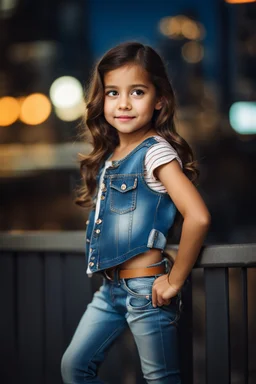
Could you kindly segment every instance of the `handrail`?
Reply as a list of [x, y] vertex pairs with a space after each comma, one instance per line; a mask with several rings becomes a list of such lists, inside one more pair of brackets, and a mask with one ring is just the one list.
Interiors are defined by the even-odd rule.
[[[0, 250], [8, 251], [45, 252], [85, 252], [85, 231], [21, 231], [19, 232], [0, 232]], [[246, 266], [251, 267], [256, 266], [256, 243], [249, 243], [247, 244], [215, 245], [209, 245], [202, 247], [199, 257], [195, 265], [196, 268], [219, 267], [242, 267]], [[178, 245], [167, 245], [167, 251], [177, 251]]]

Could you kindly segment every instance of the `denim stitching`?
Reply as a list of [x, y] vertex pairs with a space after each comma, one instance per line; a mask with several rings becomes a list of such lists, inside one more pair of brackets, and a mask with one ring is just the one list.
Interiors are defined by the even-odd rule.
[[157, 215], [158, 210], [161, 200], [161, 196], [159, 196], [158, 202], [156, 208], [154, 217], [153, 228], [155, 228], [156, 217]]
[[[135, 153], [140, 149], [144, 147], [149, 147], [159, 142], [152, 136], [151, 136], [147, 138], [141, 143], [136, 147], [126, 156], [124, 158], [117, 161], [116, 162], [116, 163], [121, 164], [128, 158]], [[149, 139], [153, 139], [154, 143], [152, 144], [151, 144], [147, 142]]]
[[128, 248], [130, 252], [131, 245], [132, 231], [133, 216], [133, 213], [131, 212], [130, 211], [129, 220], [128, 235]]
[[166, 359], [165, 356], [163, 342], [163, 338], [162, 331], [160, 323], [160, 310], [158, 313], [158, 322], [161, 338], [162, 350], [163, 354], [165, 367], [165, 371], [167, 371]]
[[[141, 306], [135, 307], [130, 304], [130, 298], [132, 298], [127, 295], [127, 299], [126, 303], [127, 309], [129, 308], [134, 311], [146, 311], [144, 312], [150, 311], [147, 309], [146, 308], [151, 305], [152, 305], [152, 301], [151, 300], [146, 304]], [[152, 311], [152, 307], [150, 310], [151, 311]]]
[[[119, 214], [123, 214], [135, 210], [136, 206], [137, 194], [137, 190], [138, 182], [136, 177], [134, 180], [134, 182], [133, 187], [127, 190], [126, 190], [124, 194], [118, 189], [112, 187], [111, 180], [110, 181], [110, 210]], [[130, 191], [132, 192], [131, 199], [131, 207], [126, 209], [121, 210], [123, 209], [116, 208], [114, 207], [114, 203], [115, 199], [114, 198], [114, 193], [118, 197], [118, 193], [122, 194], [120, 196], [119, 194], [120, 198], [121, 196], [125, 196], [126, 197], [125, 193]], [[115, 190], [116, 192], [116, 193], [114, 192]]]
[[[129, 288], [125, 280], [126, 279], [121, 279], [123, 280], [124, 288], [126, 291], [127, 292], [133, 296], [136, 297], [140, 298], [139, 297], [153, 296], [151, 295], [153, 294], [140, 294], [135, 292]], [[147, 288], [150, 286], [148, 285], [141, 285], [140, 288]], [[152, 285], [153, 287], [153, 282]]]
[[136, 197], [134, 200], [133, 196], [136, 195], [137, 195], [137, 191], [135, 190], [132, 191], [132, 197], [131, 195], [132, 200], [131, 203], [131, 207], [126, 209], [119, 209], [114, 207], [114, 199], [115, 201], [113, 194], [112, 189], [110, 192], [110, 209], [111, 211], [116, 213], [121, 214], [127, 213], [135, 210], [136, 206]]
[[126, 176], [127, 178], [127, 176], [131, 177], [129, 176], [135, 177], [142, 176], [142, 174], [140, 173], [120, 173], [116, 174], [110, 174], [105, 176], [108, 178], [113, 179], [120, 178], [121, 175], [122, 177], [122, 178]]

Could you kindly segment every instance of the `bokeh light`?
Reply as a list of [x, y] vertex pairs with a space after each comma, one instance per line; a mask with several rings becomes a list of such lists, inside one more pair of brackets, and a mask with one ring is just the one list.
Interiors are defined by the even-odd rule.
[[25, 123], [31, 125], [35, 125], [43, 123], [49, 116], [51, 112], [51, 104], [47, 96], [39, 93], [34, 93], [36, 94], [32, 94], [25, 98], [23, 102], [21, 103], [21, 107], [20, 120]]
[[8, 126], [12, 124], [18, 119], [20, 112], [20, 104], [15, 98], [7, 96], [9, 97], [4, 97], [0, 98], [0, 126]]
[[161, 20], [159, 25], [161, 33], [164, 35], [168, 37], [178, 37], [181, 33], [181, 25], [179, 17], [178, 16], [176, 17], [166, 17]]
[[189, 19], [188, 19], [184, 21], [183, 22], [181, 26], [181, 31], [184, 37], [191, 40], [202, 40], [205, 36], [205, 29], [203, 25], [199, 23]]
[[235, 4], [235, 3], [239, 4], [237, 3], [249, 3], [256, 2], [256, 0], [224, 0], [228, 3]]
[[182, 48], [182, 56], [184, 59], [186, 61], [193, 64], [201, 61], [204, 55], [204, 50], [203, 46], [199, 43], [197, 42], [191, 41], [186, 43], [185, 43]]
[[166, 17], [161, 19], [159, 24], [159, 28], [162, 34], [170, 38], [175, 39], [181, 39], [186, 38], [190, 40], [202, 40], [205, 36], [206, 32], [204, 26], [200, 23], [195, 21], [184, 15], [179, 15], [172, 17]]
[[55, 108], [55, 113], [61, 120], [66, 121], [72, 121], [76, 120], [81, 117], [84, 113], [85, 109], [84, 105], [83, 90], [81, 83], [75, 78], [70, 76], [65, 76], [55, 80], [50, 89], [50, 97]]
[[11, 16], [15, 10], [18, 4], [18, 0], [1, 0], [0, 3], [0, 15], [2, 18], [6, 18]]
[[256, 102], [235, 102], [230, 108], [229, 115], [230, 123], [233, 129], [237, 132], [241, 134], [256, 134]]
[[82, 101], [71, 107], [61, 108], [55, 108], [55, 112], [56, 114], [59, 118], [60, 119], [67, 122], [74, 121], [78, 119], [84, 114], [85, 114], [85, 103]]
[[83, 90], [80, 82], [76, 78], [69, 76], [64, 76], [55, 80], [52, 85], [50, 89], [50, 97], [54, 106], [60, 108], [72, 107], [80, 103], [83, 98]]

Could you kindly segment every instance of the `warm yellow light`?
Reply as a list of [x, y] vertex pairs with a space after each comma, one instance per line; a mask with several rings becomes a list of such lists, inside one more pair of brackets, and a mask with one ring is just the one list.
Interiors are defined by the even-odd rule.
[[168, 35], [170, 36], [175, 35], [179, 35], [181, 32], [181, 25], [178, 19], [173, 17], [169, 20], [168, 29]]
[[12, 124], [18, 119], [20, 111], [20, 107], [19, 103], [15, 98], [11, 97], [3, 97], [1, 98], [0, 99], [0, 126], [8, 126]]
[[249, 3], [256, 2], [256, 0], [224, 0], [228, 3]]
[[55, 112], [56, 114], [61, 120], [71, 122], [69, 121], [74, 121], [78, 119], [83, 115], [85, 114], [85, 105], [83, 101], [81, 101], [75, 105], [71, 107], [61, 108], [55, 108]]
[[185, 20], [182, 24], [182, 25], [181, 29], [184, 36], [185, 37], [189, 39], [194, 40], [199, 39], [201, 34], [200, 35], [200, 30], [195, 22], [191, 20]]
[[197, 42], [195, 42], [191, 41], [184, 44], [182, 48], [182, 55], [184, 59], [185, 60], [190, 63], [197, 63], [201, 61], [204, 55], [204, 50], [202, 45]]
[[21, 107], [20, 120], [25, 123], [31, 125], [36, 125], [40, 124], [46, 120], [49, 116], [51, 112], [51, 104], [49, 100], [45, 95], [37, 93], [33, 94], [32, 94], [25, 98], [23, 102]]
[[179, 16], [169, 17], [162, 18], [159, 25], [161, 33], [168, 37], [174, 38], [178, 38], [182, 37], [182, 31], [181, 33], [182, 24], [187, 19], [186, 17], [182, 15], [177, 15]]
[[179, 15], [171, 17], [169, 16], [161, 19], [159, 24], [159, 28], [162, 34], [170, 38], [175, 39], [179, 39], [186, 38], [192, 40], [202, 40], [205, 36], [205, 30], [204, 26], [200, 23], [191, 19], [184, 15]]
[[170, 17], [166, 17], [162, 19], [161, 20], [159, 24], [159, 28], [162, 34], [166, 36], [168, 36], [170, 34], [169, 29], [169, 24], [171, 19]]

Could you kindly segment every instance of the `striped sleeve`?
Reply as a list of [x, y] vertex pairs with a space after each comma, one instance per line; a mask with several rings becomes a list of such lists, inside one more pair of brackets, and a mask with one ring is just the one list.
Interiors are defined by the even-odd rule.
[[157, 180], [157, 179], [154, 175], [154, 170], [161, 165], [166, 164], [170, 162], [175, 159], [179, 162], [179, 163], [182, 169], [183, 168], [181, 160], [178, 155], [176, 151], [168, 142], [164, 140], [150, 147], [146, 154], [145, 159], [145, 169], [147, 177], [148, 178], [152, 180]]

